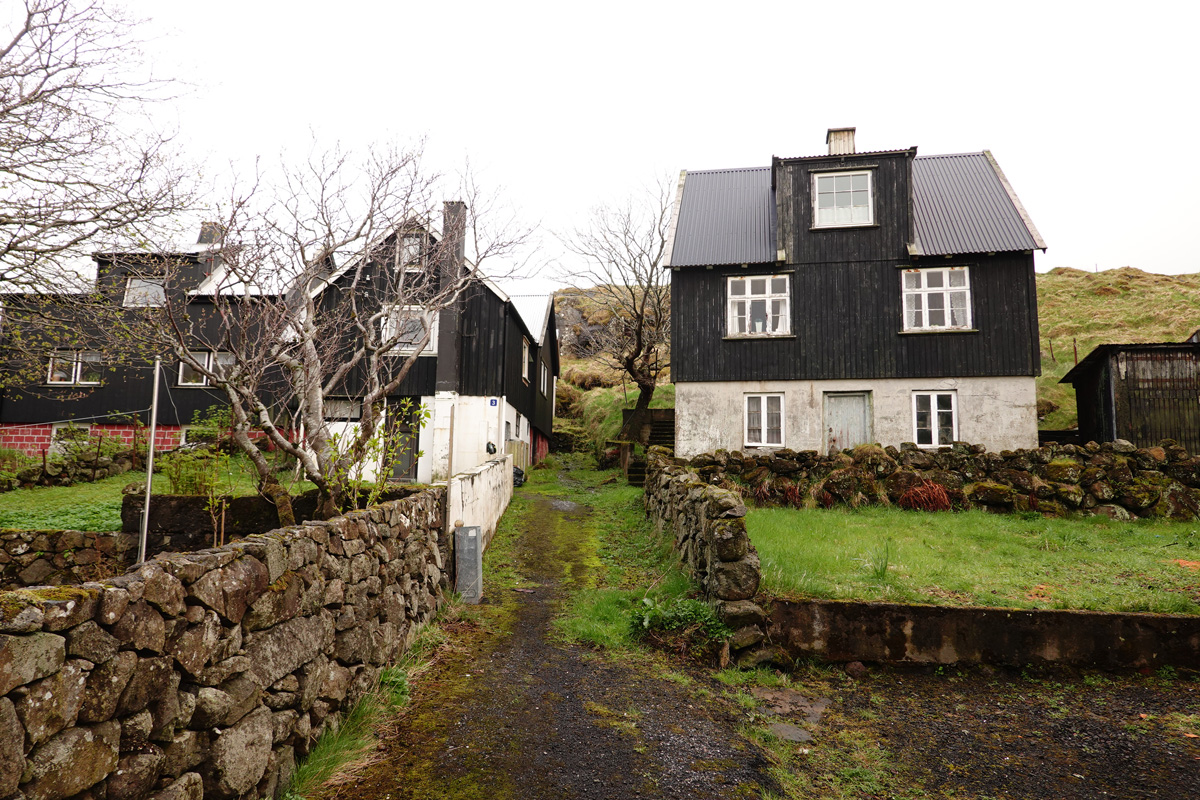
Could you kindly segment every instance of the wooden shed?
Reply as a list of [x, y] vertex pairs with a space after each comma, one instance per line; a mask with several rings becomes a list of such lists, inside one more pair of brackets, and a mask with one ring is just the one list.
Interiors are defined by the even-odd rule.
[[1093, 440], [1098, 442], [1126, 439], [1139, 446], [1153, 446], [1164, 438], [1175, 439], [1192, 453], [1200, 453], [1200, 342], [1189, 341], [1181, 343], [1107, 344], [1098, 346], [1062, 378], [1061, 382], [1074, 385], [1076, 393], [1080, 436], [1084, 441]]

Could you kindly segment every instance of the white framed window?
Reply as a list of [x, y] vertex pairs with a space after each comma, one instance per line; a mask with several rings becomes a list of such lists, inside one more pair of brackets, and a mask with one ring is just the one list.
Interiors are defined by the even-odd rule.
[[969, 268], [963, 266], [905, 269], [902, 273], [902, 292], [904, 312], [904, 331], [928, 330], [970, 329], [972, 324]]
[[912, 396], [913, 410], [914, 442], [921, 447], [936, 447], [947, 446], [958, 439], [956, 392], [914, 392]]
[[829, 173], [817, 173], [813, 175], [813, 227], [835, 227], [873, 224], [873, 177], [870, 170]]
[[77, 449], [91, 438], [91, 423], [80, 424], [72, 422], [52, 423], [51, 440], [49, 448], [50, 453], [63, 454], [71, 444], [75, 445]]
[[361, 401], [348, 399], [325, 399], [324, 404], [324, 420], [329, 421], [356, 421], [361, 419], [362, 407]]
[[[228, 372], [234, 365], [236, 358], [233, 353], [218, 351], [189, 351], [190, 357], [203, 366], [205, 370], [215, 373]], [[178, 385], [182, 387], [196, 388], [211, 386], [208, 375], [182, 360], [179, 367]]]
[[540, 363], [540, 391], [543, 396], [548, 396], [549, 378], [548, 379], [549, 373], [547, 365], [544, 363]]
[[790, 334], [790, 277], [786, 275], [731, 276], [727, 280], [728, 314], [727, 329], [729, 336], [770, 336]]
[[745, 398], [744, 429], [745, 446], [773, 446], [782, 447], [784, 440], [784, 398], [782, 394], [746, 394]]
[[[528, 384], [530, 377], [531, 364], [530, 353], [530, 342], [526, 339], [522, 339], [522, 378]], [[519, 430], [519, 419], [518, 421], [518, 432]]]
[[47, 383], [57, 385], [99, 385], [101, 381], [100, 365], [102, 356], [98, 352], [88, 351], [59, 350], [52, 354], [49, 360], [47, 376]]
[[422, 243], [421, 236], [417, 235], [406, 235], [401, 238], [399, 257], [399, 264], [402, 268], [421, 264], [421, 257]]
[[428, 330], [428, 341], [420, 352], [436, 352], [437, 346], [438, 312], [419, 305], [393, 305], [381, 321], [381, 338], [384, 342], [393, 341], [392, 354], [412, 354]]
[[150, 278], [128, 277], [123, 302], [124, 307], [161, 307], [165, 305], [165, 281], [160, 278]]

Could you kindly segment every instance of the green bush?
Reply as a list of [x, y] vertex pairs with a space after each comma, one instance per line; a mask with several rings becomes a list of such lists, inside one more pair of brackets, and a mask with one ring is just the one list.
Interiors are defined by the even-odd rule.
[[700, 600], [689, 598], [675, 598], [661, 602], [648, 597], [643, 599], [641, 605], [632, 608], [630, 623], [634, 637], [639, 638], [655, 631], [699, 635], [702, 639], [714, 640], [724, 638], [730, 634], [730, 630], [720, 621], [712, 607]]
[[163, 473], [167, 478], [172, 494], [183, 495], [208, 496], [214, 494], [224, 456], [211, 450], [180, 450], [164, 455], [161, 461]]

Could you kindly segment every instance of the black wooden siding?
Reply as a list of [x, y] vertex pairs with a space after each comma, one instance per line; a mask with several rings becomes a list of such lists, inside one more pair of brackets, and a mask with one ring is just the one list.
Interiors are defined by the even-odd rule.
[[[533, 377], [534, 391], [534, 400], [532, 418], [533, 426], [548, 436], [552, 430], [554, 391], [554, 382], [553, 378], [557, 371], [557, 336], [555, 322], [555, 315], [550, 313], [546, 329], [542, 337], [542, 344], [537, 347], [535, 370]], [[544, 365], [547, 372], [546, 393], [542, 394], [541, 372]]]
[[[1116, 437], [1128, 440], [1140, 447], [1155, 446], [1164, 438], [1174, 439], [1193, 453], [1200, 451], [1200, 358], [1200, 347], [1168, 350], [1130, 350], [1110, 354], [1099, 374], [1098, 387], [1090, 397], [1081, 397], [1077, 387], [1077, 403], [1081, 409], [1080, 429], [1098, 442], [1110, 439], [1108, 432], [1115, 429]], [[1084, 426], [1083, 407], [1096, 399], [1096, 394], [1102, 394], [1098, 407], [1088, 408], [1088, 429]]]
[[504, 354], [507, 344], [506, 316], [511, 306], [494, 293], [482, 286], [473, 286], [463, 300], [463, 315], [461, 321], [461, 348], [459, 384], [459, 393], [468, 396], [499, 396], [504, 394]]
[[[907, 259], [907, 244], [912, 241], [911, 198], [911, 162], [916, 152], [906, 152], [795, 160], [776, 160], [773, 166], [778, 208], [778, 247], [785, 251], [788, 263], [800, 265], [823, 264], [851, 261], [891, 261], [898, 264]], [[825, 174], [831, 171], [854, 171], [865, 170], [872, 174], [874, 223], [870, 226], [813, 229], [812, 188], [814, 174]]]
[[[1033, 258], [1025, 254], [1003, 254], [962, 259], [926, 259], [916, 265], [904, 260], [866, 261], [749, 268], [684, 268], [672, 274], [672, 371], [675, 381], [707, 381], [862, 379], [921, 377], [1035, 376], [1040, 373]], [[970, 266], [974, 332], [902, 333], [901, 266]], [[727, 275], [771, 274], [790, 271], [793, 337], [782, 338], [725, 339]]]

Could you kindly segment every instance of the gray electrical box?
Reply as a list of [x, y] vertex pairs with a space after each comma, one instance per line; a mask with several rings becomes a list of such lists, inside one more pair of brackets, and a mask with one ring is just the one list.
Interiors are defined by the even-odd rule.
[[455, 528], [456, 574], [456, 589], [464, 603], [479, 604], [482, 594], [482, 554], [483, 548], [481, 527], [477, 526], [464, 526]]

